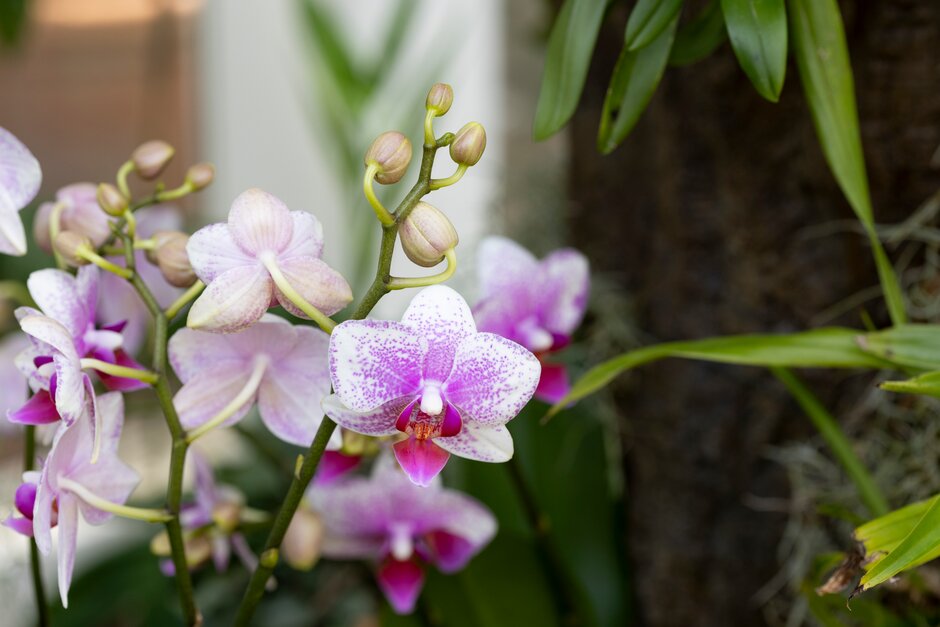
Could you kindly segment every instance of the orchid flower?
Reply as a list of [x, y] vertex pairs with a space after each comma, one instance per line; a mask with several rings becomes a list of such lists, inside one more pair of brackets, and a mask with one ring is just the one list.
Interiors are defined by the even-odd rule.
[[[28, 400], [28, 385], [16, 364], [16, 359], [18, 355], [32, 345], [27, 335], [20, 332], [15, 332], [7, 335], [0, 340], [0, 403], [0, 410], [5, 416], [8, 411], [17, 409]], [[4, 421], [0, 421], [0, 434], [4, 433], [10, 424]]]
[[481, 300], [473, 310], [479, 330], [495, 333], [521, 344], [538, 356], [542, 366], [541, 376], [535, 396], [552, 404], [562, 399], [571, 390], [566, 366], [545, 361], [546, 356], [565, 347], [584, 316], [589, 289], [589, 275], [588, 262], [582, 254], [572, 249], [557, 250], [540, 261], [520, 245], [504, 237], [488, 237], [482, 243], [478, 253]]
[[[169, 341], [169, 358], [174, 370], [184, 385], [175, 396], [174, 402], [184, 427], [190, 431], [191, 440], [220, 425], [231, 425], [242, 419], [256, 402], [263, 422], [274, 435], [287, 442], [303, 446], [310, 445], [322, 419], [321, 401], [328, 394], [330, 382], [327, 367], [328, 336], [320, 330], [307, 326], [295, 326], [274, 314], [264, 314], [258, 323], [240, 332], [222, 335], [189, 329], [180, 329]], [[340, 434], [335, 432], [330, 447], [339, 448], [341, 444]]]
[[42, 178], [41, 168], [35, 156], [11, 133], [0, 126], [0, 253], [17, 256], [23, 256], [27, 250], [25, 231], [19, 213], [38, 193]]
[[395, 456], [413, 482], [426, 486], [440, 471], [451, 454], [486, 462], [505, 462], [513, 456], [513, 439], [504, 425], [518, 414], [534, 393], [539, 377], [539, 362], [526, 348], [495, 334], [477, 332], [469, 307], [457, 292], [441, 285], [423, 289], [412, 301], [400, 323], [374, 320], [348, 321], [336, 326], [330, 341], [330, 372], [335, 394], [324, 400], [324, 411], [341, 427], [370, 436], [389, 436], [401, 432], [409, 437], [393, 445]]
[[[16, 532], [28, 537], [33, 537], [33, 518], [37, 491], [41, 475], [40, 471], [27, 471], [22, 474], [23, 481], [15, 492], [14, 505], [19, 515], [13, 514], [4, 519], [2, 524]], [[53, 528], [57, 523], [57, 515], [53, 511], [49, 525]]]
[[367, 559], [376, 561], [379, 586], [396, 612], [403, 614], [413, 610], [423, 584], [425, 564], [434, 564], [442, 572], [451, 573], [462, 569], [495, 535], [497, 524], [491, 512], [479, 502], [459, 492], [442, 488], [439, 481], [432, 481], [427, 489], [414, 485], [396, 467], [379, 459], [370, 478], [355, 477], [329, 486], [315, 486], [309, 490], [307, 498], [320, 515], [325, 528], [322, 549], [323, 556], [338, 559]]
[[34, 536], [40, 552], [48, 554], [52, 546], [51, 529], [56, 520], [59, 528], [58, 559], [58, 576], [60, 596], [65, 607], [73, 570], [78, 526], [78, 511], [89, 524], [100, 525], [111, 519], [114, 508], [124, 504], [139, 482], [138, 474], [117, 457], [118, 443], [123, 425], [123, 398], [118, 392], [103, 394], [98, 400], [98, 417], [100, 422], [101, 450], [96, 463], [89, 463], [94, 445], [90, 429], [80, 424], [70, 428], [60, 427], [43, 466], [35, 495], [32, 522]]
[[309, 318], [331, 315], [346, 306], [352, 299], [351, 288], [343, 277], [320, 259], [323, 246], [322, 226], [313, 215], [302, 211], [290, 211], [281, 200], [259, 189], [249, 189], [238, 196], [233, 203], [226, 223], [213, 224], [197, 231], [189, 240], [187, 251], [193, 270], [208, 287], [190, 308], [188, 327], [223, 333], [239, 331], [257, 322], [268, 308], [279, 303], [294, 315]]
[[40, 205], [35, 215], [33, 229], [34, 239], [41, 248], [48, 253], [53, 253], [50, 226], [54, 218], [58, 223], [58, 231], [72, 231], [87, 236], [95, 248], [99, 247], [107, 240], [111, 233], [109, 216], [99, 206], [96, 196], [96, 185], [92, 183], [75, 183], [57, 190], [55, 202], [45, 202]]

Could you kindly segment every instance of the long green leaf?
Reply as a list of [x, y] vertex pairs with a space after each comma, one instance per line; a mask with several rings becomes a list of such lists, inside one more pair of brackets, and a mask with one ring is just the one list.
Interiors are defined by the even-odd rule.
[[630, 14], [625, 32], [625, 48], [631, 51], [636, 51], [650, 44], [659, 37], [664, 30], [669, 27], [681, 8], [683, 0], [639, 0]]
[[637, 51], [631, 51], [624, 45], [614, 70], [604, 103], [598, 137], [598, 149], [605, 154], [610, 153], [623, 141], [636, 124], [652, 97], [661, 79], [669, 58], [670, 50], [674, 39], [678, 15], [676, 15], [666, 29], [662, 30], [657, 38], [647, 46]]
[[720, 0], [732, 47], [741, 67], [759, 93], [765, 98], [773, 102], [777, 101], [783, 86], [786, 68], [787, 46], [787, 21], [784, 0]]
[[940, 499], [934, 499], [924, 514], [910, 532], [897, 547], [892, 550], [882, 559], [873, 564], [862, 578], [860, 583], [862, 590], [867, 590], [890, 579], [903, 570], [919, 565], [937, 553], [940, 548]]
[[860, 347], [871, 354], [879, 357], [905, 370], [920, 371], [940, 371], [940, 325], [926, 324], [905, 324], [885, 330], [867, 333], [859, 339]]
[[854, 533], [855, 539], [863, 544], [867, 555], [873, 555], [880, 552], [888, 552], [897, 547], [912, 530], [938, 497], [934, 496], [929, 499], [914, 503], [880, 516], [859, 526]]
[[894, 381], [888, 381], [881, 384], [880, 387], [885, 390], [893, 392], [915, 394], [935, 397], [940, 398], [940, 372], [932, 372], [908, 380]]
[[903, 324], [906, 320], [903, 297], [897, 278], [874, 228], [873, 213], [862, 149], [852, 73], [841, 15], [836, 0], [791, 0], [788, 12], [792, 43], [805, 94], [824, 155], [839, 185], [858, 218], [868, 233], [886, 302], [894, 324]]
[[669, 65], [684, 66], [701, 60], [710, 55], [727, 37], [720, 0], [712, 0], [708, 6], [704, 9], [693, 19], [679, 28], [670, 52]]
[[552, 28], [548, 43], [544, 72], [535, 117], [533, 133], [536, 140], [546, 139], [564, 126], [573, 114], [583, 90], [591, 58], [608, 0], [566, 0]]
[[856, 455], [850, 442], [836, 420], [819, 401], [815, 396], [798, 378], [785, 368], [773, 367], [772, 372], [787, 388], [813, 423], [846, 473], [855, 485], [862, 501], [874, 516], [888, 514], [889, 507], [885, 498], [868, 471]]
[[831, 327], [787, 335], [775, 334], [729, 336], [659, 344], [634, 350], [597, 365], [580, 378], [565, 397], [550, 409], [549, 415], [553, 415], [569, 405], [599, 390], [625, 371], [662, 359], [672, 357], [742, 365], [772, 367], [871, 368], [880, 369], [890, 365], [885, 360], [860, 348], [857, 340], [863, 332], [847, 328]]

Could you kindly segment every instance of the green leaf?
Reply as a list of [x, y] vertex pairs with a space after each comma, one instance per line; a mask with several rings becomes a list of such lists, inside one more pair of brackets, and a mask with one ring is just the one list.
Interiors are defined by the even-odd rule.
[[922, 516], [899, 544], [884, 557], [870, 565], [860, 584], [863, 591], [869, 589], [890, 579], [902, 571], [919, 565], [936, 556], [940, 550], [940, 499], [934, 498]]
[[940, 325], [924, 324], [907, 324], [884, 330], [868, 333], [858, 339], [862, 350], [890, 362], [900, 368], [918, 371], [940, 371]]
[[598, 149], [605, 154], [610, 153], [623, 141], [636, 124], [652, 97], [661, 79], [667, 63], [678, 20], [678, 14], [652, 43], [638, 51], [632, 52], [624, 45], [614, 70], [604, 103], [598, 137]]
[[542, 83], [536, 110], [533, 133], [536, 140], [546, 139], [562, 128], [568, 121], [574, 112], [583, 90], [591, 58], [608, 0], [566, 0], [552, 28], [548, 43]]
[[727, 37], [721, 5], [719, 0], [713, 0], [695, 18], [680, 27], [677, 33], [670, 53], [669, 64], [676, 66], [684, 66], [702, 60], [711, 54]]
[[836, 0], [791, 0], [788, 13], [793, 48], [805, 94], [824, 155], [839, 185], [856, 215], [868, 233], [886, 302], [894, 324], [903, 324], [906, 320], [903, 297], [897, 278], [874, 228], [873, 212], [862, 148], [854, 91], [854, 83], [841, 16]]
[[855, 539], [863, 544], [867, 555], [873, 555], [880, 552], [888, 552], [897, 547], [912, 530], [937, 498], [936, 496], [911, 504], [881, 516], [857, 527], [854, 533]]
[[848, 328], [828, 327], [788, 335], [762, 334], [719, 337], [659, 344], [630, 351], [597, 365], [575, 382], [569, 394], [551, 408], [548, 415], [554, 415], [569, 405], [601, 389], [623, 372], [651, 362], [670, 357], [743, 365], [758, 366], [842, 368], [884, 368], [889, 364], [876, 355], [861, 349], [857, 343], [862, 332]]
[[882, 389], [893, 392], [915, 394], [935, 397], [940, 398], [940, 372], [932, 372], [908, 380], [896, 381], [886, 381], [879, 385]]
[[758, 92], [765, 98], [776, 103], [783, 86], [786, 68], [787, 46], [787, 20], [784, 0], [720, 0], [733, 50], [742, 68]]
[[636, 51], [649, 45], [660, 36], [663, 31], [667, 29], [678, 14], [682, 4], [682, 0], [639, 0], [630, 15], [625, 32], [625, 48], [630, 51]]

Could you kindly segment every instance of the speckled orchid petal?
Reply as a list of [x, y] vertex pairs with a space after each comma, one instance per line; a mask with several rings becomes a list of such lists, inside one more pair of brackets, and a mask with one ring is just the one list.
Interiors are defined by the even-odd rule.
[[424, 360], [428, 352], [428, 341], [416, 334], [409, 326], [400, 323], [385, 321], [364, 320], [344, 322], [336, 327], [331, 336], [329, 355], [331, 378], [336, 394], [346, 407], [354, 411], [362, 412], [372, 410], [392, 400], [416, 393], [422, 382]]
[[545, 363], [543, 361], [542, 366], [541, 377], [535, 393], [536, 397], [544, 401], [552, 404], [556, 403], [565, 397], [570, 390], [570, 383], [566, 365], [561, 364]]
[[[291, 286], [308, 302], [325, 315], [331, 315], [344, 308], [353, 298], [351, 288], [344, 277], [321, 260], [310, 256], [298, 256], [276, 261], [279, 268]], [[296, 316], [304, 318], [309, 317], [286, 297], [279, 288], [275, 287], [275, 296], [279, 304]]]
[[[30, 274], [27, 284], [30, 294], [43, 313], [62, 324], [72, 337], [77, 337], [84, 333], [89, 324], [89, 313], [76, 284], [76, 277], [64, 271], [55, 269], [43, 269]], [[88, 267], [91, 273], [97, 275], [97, 267]], [[82, 268], [83, 274], [89, 280], [89, 272]]]
[[78, 499], [70, 494], [61, 494], [58, 499], [58, 523], [59, 533], [57, 563], [58, 587], [63, 608], [68, 608], [68, 595], [73, 573], [77, 545], [78, 521]]
[[[217, 366], [195, 375], [175, 395], [173, 401], [183, 427], [188, 430], [197, 428], [209, 421], [231, 402], [247, 385], [252, 373], [250, 365], [246, 367], [241, 361]], [[257, 398], [256, 392], [246, 400], [221, 426], [229, 426], [241, 420], [253, 406]]]
[[424, 368], [425, 379], [443, 381], [451, 371], [456, 350], [461, 341], [477, 332], [471, 311], [465, 300], [455, 291], [447, 287], [438, 285], [424, 289], [416, 295], [402, 317], [402, 323], [428, 342], [428, 352]]
[[456, 456], [477, 461], [497, 463], [505, 462], [512, 458], [514, 450], [513, 440], [506, 426], [487, 427], [471, 423], [465, 425], [457, 436], [435, 438], [434, 442], [442, 449]]
[[41, 168], [35, 156], [11, 133], [0, 126], [0, 253], [18, 256], [24, 255], [27, 249], [25, 231], [18, 212], [32, 201], [38, 192], [42, 178]]
[[209, 284], [222, 274], [233, 269], [256, 264], [255, 257], [243, 250], [235, 241], [227, 224], [221, 223], [215, 223], [202, 228], [195, 232], [187, 242], [187, 255], [196, 274], [204, 282]]
[[216, 277], [193, 304], [188, 314], [187, 325], [192, 328], [220, 333], [232, 333], [245, 329], [260, 319], [270, 304], [273, 292], [273, 282], [265, 269], [259, 265], [234, 268]]
[[401, 397], [393, 400], [372, 410], [361, 412], [356, 412], [347, 408], [335, 393], [323, 399], [322, 406], [325, 414], [340, 426], [354, 432], [377, 437], [393, 435], [399, 432], [396, 427], [396, 423], [402, 411], [413, 399], [406, 397]]
[[238, 195], [231, 206], [228, 218], [228, 227], [236, 244], [249, 254], [254, 256], [266, 251], [279, 252], [285, 249], [292, 238], [294, 223], [291, 213], [283, 202], [273, 195], [257, 188], [251, 188]]
[[79, 357], [72, 340], [71, 335], [63, 325], [47, 316], [33, 315], [20, 320], [20, 326], [26, 334], [49, 346], [53, 351], [57, 384], [54, 399], [58, 410], [64, 421], [70, 424], [76, 420], [84, 408], [84, 386]]
[[305, 211], [290, 211], [293, 228], [291, 238], [281, 252], [285, 257], [302, 256], [312, 256], [318, 258], [322, 255], [324, 241], [322, 225], [315, 216]]

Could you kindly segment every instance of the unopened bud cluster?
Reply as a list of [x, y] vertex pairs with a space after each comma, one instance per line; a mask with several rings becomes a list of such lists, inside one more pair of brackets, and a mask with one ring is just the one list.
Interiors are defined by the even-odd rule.
[[453, 141], [450, 145], [450, 155], [453, 161], [461, 165], [473, 166], [479, 161], [486, 147], [486, 135], [483, 126], [477, 122], [471, 122], [464, 126], [457, 132]]
[[390, 131], [381, 134], [372, 144], [366, 153], [364, 160], [366, 167], [373, 165], [377, 167], [376, 180], [382, 184], [394, 184], [402, 179], [412, 158], [412, 149], [411, 142], [403, 134], [396, 131]]
[[455, 228], [445, 214], [435, 207], [425, 202], [419, 202], [400, 225], [399, 233], [405, 254], [414, 263], [423, 267], [433, 267], [442, 261], [446, 252], [456, 247], [459, 239]]

